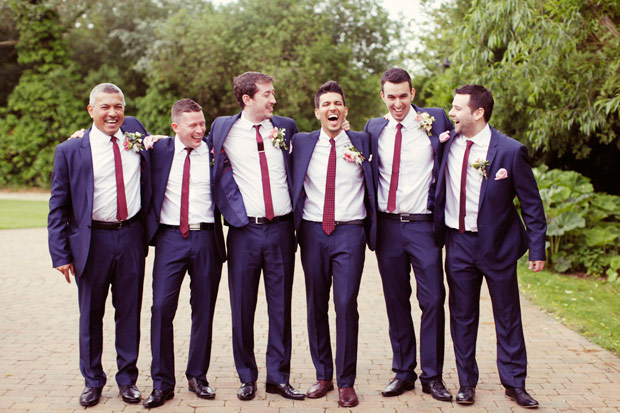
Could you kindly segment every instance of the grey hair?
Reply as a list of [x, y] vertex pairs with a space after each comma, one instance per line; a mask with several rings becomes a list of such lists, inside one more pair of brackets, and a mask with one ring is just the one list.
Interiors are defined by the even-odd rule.
[[125, 105], [125, 100], [124, 95], [121, 89], [117, 86], [111, 83], [101, 83], [94, 87], [91, 92], [89, 98], [89, 105], [94, 106], [96, 95], [100, 93], [117, 93], [121, 95], [123, 102], [124, 107]]

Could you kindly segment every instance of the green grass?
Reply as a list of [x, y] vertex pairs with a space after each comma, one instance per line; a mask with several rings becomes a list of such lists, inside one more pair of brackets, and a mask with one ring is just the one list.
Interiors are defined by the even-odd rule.
[[47, 201], [34, 201], [12, 200], [0, 200], [0, 229], [34, 228], [39, 227], [46, 227], [47, 223], [47, 217], [49, 210], [49, 205]]
[[521, 291], [534, 303], [552, 315], [561, 322], [590, 340], [620, 357], [620, 285], [589, 278], [583, 278], [552, 273], [545, 271], [538, 273], [533, 273], [525, 266], [519, 265], [519, 282]]

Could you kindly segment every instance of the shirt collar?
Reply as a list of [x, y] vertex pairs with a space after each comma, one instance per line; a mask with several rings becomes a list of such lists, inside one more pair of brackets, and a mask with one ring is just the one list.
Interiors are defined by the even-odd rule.
[[[184, 152], [186, 147], [181, 141], [177, 134], [176, 136], [175, 134], [174, 142], [175, 146], [174, 153]], [[192, 152], [194, 152], [200, 155], [204, 153], [207, 149], [206, 144], [203, 139], [199, 147], [195, 148], [194, 148]]]
[[490, 142], [491, 134], [490, 128], [488, 124], [488, 122], [483, 129], [480, 132], [470, 139], [471, 140], [477, 145], [484, 146], [488, 146]]
[[[110, 139], [111, 135], [108, 135], [97, 128], [97, 127], [93, 122], [92, 126], [91, 131], [89, 135], [94, 138], [98, 140], [103, 139], [106, 141], [110, 141]], [[122, 142], [123, 138], [123, 133], [120, 128], [119, 128], [115, 134], [113, 135], [120, 141], [118, 142]]]
[[[341, 130], [339, 134], [334, 138], [335, 143], [337, 144], [343, 140], [344, 139], [348, 139], [348, 137], [345, 131]], [[319, 139], [328, 143], [329, 145], [329, 140], [331, 139], [327, 133], [321, 128], [320, 132]]]
[[[244, 112], [242, 111], [241, 115], [239, 119], [240, 125], [241, 126], [245, 129], [254, 129], [254, 126], [258, 124], [257, 123], [253, 123], [246, 117]], [[258, 123], [262, 126], [267, 130], [268, 130], [273, 127], [272, 126], [271, 121], [268, 119], [264, 119], [262, 122]]]
[[[408, 130], [412, 130], [416, 127], [418, 122], [416, 120], [417, 114], [415, 109], [412, 105], [409, 112], [405, 117], [400, 123], [404, 126], [404, 128]], [[389, 122], [389, 126], [396, 129], [396, 125], [400, 122], [398, 122], [394, 119], [391, 114], [388, 115]]]

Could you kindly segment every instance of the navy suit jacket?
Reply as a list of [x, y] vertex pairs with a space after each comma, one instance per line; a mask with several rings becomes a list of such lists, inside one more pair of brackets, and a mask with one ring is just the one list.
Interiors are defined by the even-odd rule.
[[[319, 130], [308, 133], [299, 133], [294, 136], [292, 140], [293, 194], [293, 203], [295, 228], [298, 230], [301, 224], [306, 196], [304, 188], [304, 183], [309, 163], [320, 134]], [[366, 208], [367, 214], [364, 224], [368, 246], [371, 250], [375, 250], [376, 240], [376, 202], [371, 167], [369, 161], [364, 161], [361, 165], [364, 173], [365, 195], [364, 203]], [[370, 138], [367, 133], [350, 131], [346, 133], [354, 147], [359, 150], [366, 159], [370, 159]]]
[[[48, 238], [50, 253], [54, 267], [73, 263], [77, 277], [83, 273], [90, 249], [94, 185], [92, 155], [90, 144], [90, 127], [81, 139], [72, 139], [59, 144], [55, 151], [51, 185], [50, 210], [48, 218]], [[145, 224], [146, 209], [150, 202], [151, 193], [150, 176], [150, 152], [144, 150], [139, 152], [141, 159], [141, 174], [140, 185], [142, 209], [139, 214], [141, 222]], [[138, 119], [131, 117], [126, 117], [120, 131], [127, 132], [139, 132], [146, 135], [148, 133]], [[145, 257], [148, 250], [148, 246], [145, 238], [144, 247]]]
[[[248, 217], [240, 190], [234, 179], [230, 161], [223, 147], [225, 140], [234, 124], [240, 118], [241, 112], [234, 116], [225, 116], [216, 118], [212, 124], [208, 138], [209, 145], [214, 149], [214, 192], [215, 202], [227, 223], [235, 227], [243, 227], [249, 223]], [[290, 138], [298, 132], [295, 121], [289, 118], [274, 116], [271, 120], [274, 127], [285, 129], [284, 139], [286, 144], [290, 149]], [[292, 190], [292, 176], [290, 162], [289, 151], [281, 149], [287, 174], [289, 194]]]
[[[422, 108], [412, 105], [412, 109], [416, 112], [425, 112], [436, 119], [432, 124], [431, 134], [429, 137], [434, 153], [433, 179], [430, 186], [428, 196], [427, 207], [430, 211], [434, 211], [435, 201], [435, 195], [438, 173], [442, 158], [445, 144], [442, 144], [439, 139], [439, 135], [446, 130], [454, 130], [453, 125], [442, 108]], [[374, 178], [375, 194], [378, 189], [379, 176], [378, 141], [383, 130], [390, 121], [382, 117], [371, 119], [368, 121], [364, 129], [371, 137], [371, 150], [374, 155], [371, 161], [372, 170]]]
[[[156, 237], [160, 222], [160, 216], [171, 167], [173, 161], [175, 145], [175, 138], [161, 140], [154, 145], [151, 156], [151, 168], [152, 196], [147, 216], [147, 239], [151, 245], [155, 245]], [[219, 211], [215, 206], [213, 195], [213, 168], [210, 166], [211, 198], [214, 208], [214, 224], [216, 246], [220, 260], [224, 262], [226, 258], [221, 218]], [[209, 152], [209, 162], [214, 158], [211, 149], [207, 141], [207, 145]]]
[[[545, 245], [546, 221], [538, 187], [532, 171], [526, 146], [492, 128], [487, 159], [489, 163], [487, 170], [488, 179], [483, 179], [480, 193], [477, 223], [478, 227], [478, 245], [479, 257], [487, 264], [496, 269], [503, 269], [514, 263], [529, 249], [531, 261], [545, 260]], [[450, 140], [446, 143], [445, 155], [440, 167], [436, 197], [435, 226], [440, 229], [440, 235], [443, 242], [445, 227], [446, 170], [449, 151], [456, 133], [452, 131]], [[496, 172], [502, 168], [506, 169], [508, 175], [506, 179], [495, 180]], [[515, 195], [519, 199], [522, 215], [526, 230], [514, 204]]]

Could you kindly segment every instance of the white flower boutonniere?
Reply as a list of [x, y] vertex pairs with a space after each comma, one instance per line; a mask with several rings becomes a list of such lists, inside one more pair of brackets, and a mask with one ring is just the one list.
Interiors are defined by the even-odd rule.
[[288, 150], [288, 148], [284, 139], [285, 134], [286, 132], [284, 128], [280, 128], [280, 129], [274, 127], [270, 134], [271, 141], [273, 146], [278, 149], [283, 149]]
[[487, 173], [486, 169], [489, 164], [489, 161], [485, 159], [478, 159], [473, 163], [470, 165], [479, 172], [485, 180], [488, 179]]
[[431, 134], [430, 132], [432, 128], [432, 124], [435, 119], [432, 115], [431, 117], [427, 112], [417, 112], [416, 120], [418, 123], [418, 128], [424, 131], [430, 136]]
[[346, 146], [343, 155], [343, 159], [349, 162], [356, 163], [356, 164], [361, 165], [366, 158], [362, 155], [360, 151], [352, 145]]
[[130, 151], [128, 150], [132, 150], [137, 153], [145, 149], [143, 142], [143, 135], [138, 132], [124, 132], [124, 149]]

